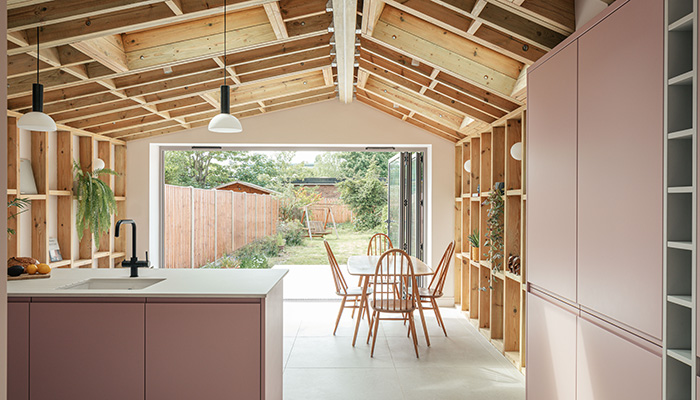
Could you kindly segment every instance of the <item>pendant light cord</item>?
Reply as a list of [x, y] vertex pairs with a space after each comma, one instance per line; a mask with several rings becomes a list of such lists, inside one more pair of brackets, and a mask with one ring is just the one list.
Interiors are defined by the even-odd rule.
[[37, 54], [36, 58], [37, 64], [37, 85], [39, 82], [39, 70], [40, 66], [39, 59], [40, 58], [39, 53], [39, 36], [40, 28], [41, 27], [37, 26], [37, 30], [36, 34], [37, 40]]
[[226, 85], [226, 78], [227, 58], [226, 54], [227, 46], [227, 19], [226, 12], [227, 4], [226, 0], [224, 0], [224, 9], [223, 13], [224, 19], [224, 59], [223, 80], [223, 84]]

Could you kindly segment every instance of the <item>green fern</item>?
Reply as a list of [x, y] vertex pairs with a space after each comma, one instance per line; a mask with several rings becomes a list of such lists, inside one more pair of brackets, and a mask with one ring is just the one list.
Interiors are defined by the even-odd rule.
[[[15, 212], [11, 212], [13, 211], [8, 212], [8, 220], [16, 218], [20, 214], [27, 211], [30, 204], [30, 200], [23, 198], [14, 198], [8, 202], [8, 209], [14, 207], [18, 210]], [[7, 230], [8, 235], [15, 235], [16, 231], [8, 227]]]
[[78, 207], [76, 218], [76, 222], [79, 240], [81, 239], [85, 230], [92, 232], [96, 247], [100, 247], [100, 235], [108, 231], [111, 225], [111, 217], [116, 211], [116, 203], [114, 194], [108, 184], [99, 179], [99, 175], [103, 174], [118, 175], [118, 173], [112, 170], [107, 168], [96, 170], [92, 172], [83, 170], [78, 163], [74, 163], [75, 176], [76, 174]]

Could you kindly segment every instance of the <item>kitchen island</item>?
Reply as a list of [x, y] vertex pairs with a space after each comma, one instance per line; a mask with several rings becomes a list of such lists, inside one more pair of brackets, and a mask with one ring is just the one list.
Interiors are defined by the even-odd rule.
[[287, 270], [184, 270], [140, 269], [138, 278], [129, 278], [127, 269], [57, 269], [50, 278], [8, 282], [8, 399], [37, 400], [67, 398], [78, 400], [87, 399], [171, 400], [178, 399], [282, 399], [282, 280]]

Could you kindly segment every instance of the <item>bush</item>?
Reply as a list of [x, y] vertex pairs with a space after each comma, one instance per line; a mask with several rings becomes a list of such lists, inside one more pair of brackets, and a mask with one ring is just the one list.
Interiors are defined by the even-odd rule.
[[302, 226], [297, 223], [291, 222], [283, 222], [278, 225], [277, 230], [278, 234], [283, 238], [287, 246], [298, 246], [302, 244], [305, 234]]
[[202, 267], [203, 268], [230, 268], [253, 269], [264, 269], [269, 268], [268, 257], [277, 257], [280, 253], [280, 247], [284, 245], [284, 239], [279, 235], [262, 238], [254, 241], [238, 249], [231, 255], [227, 255], [217, 260]]
[[385, 220], [386, 197], [387, 193], [385, 185], [379, 180], [378, 171], [376, 164], [372, 164], [363, 177], [346, 180], [338, 184], [340, 189], [343, 202], [349, 206], [353, 212], [355, 217], [354, 224], [355, 229], [360, 231], [367, 230], [374, 230], [382, 225]]

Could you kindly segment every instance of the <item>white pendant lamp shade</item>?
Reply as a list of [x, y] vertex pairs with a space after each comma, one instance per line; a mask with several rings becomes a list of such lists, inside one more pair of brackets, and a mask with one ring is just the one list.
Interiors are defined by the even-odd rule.
[[209, 130], [213, 132], [222, 133], [238, 133], [242, 132], [242, 127], [239, 120], [231, 114], [222, 113], [214, 117], [210, 122], [208, 126]]
[[46, 114], [42, 112], [33, 111], [28, 113], [21, 116], [18, 122], [18, 128], [32, 131], [45, 132], [52, 132], [57, 130], [57, 127], [53, 119]]
[[224, 21], [224, 65], [222, 69], [224, 77], [224, 83], [221, 87], [221, 94], [220, 99], [221, 109], [221, 113], [213, 118], [210, 122], [208, 126], [209, 131], [219, 133], [238, 133], [242, 132], [242, 126], [239, 120], [234, 116], [230, 114], [230, 87], [226, 83], [226, 49], [226, 20], [226, 1], [224, 1], [224, 13], [223, 17]]
[[18, 127], [25, 130], [45, 132], [52, 132], [58, 130], [54, 120], [49, 116], [43, 112], [43, 85], [34, 82], [32, 89], [32, 111], [22, 116], [18, 121]]
[[464, 167], [465, 171], [470, 172], [471, 172], [471, 160], [467, 160], [464, 164]]
[[93, 170], [100, 170], [105, 168], [105, 163], [102, 159], [98, 158], [95, 161]]
[[516, 160], [521, 161], [522, 159], [522, 153], [523, 149], [522, 146], [522, 142], [517, 142], [511, 147], [510, 152], [511, 156]]
[[[17, 124], [20, 129], [43, 132], [52, 132], [58, 130], [54, 120], [49, 116], [43, 112], [43, 86], [39, 82], [39, 58], [37, 55], [37, 82], [32, 85], [32, 111], [20, 117]], [[36, 34], [37, 46], [36, 55], [40, 54], [39, 49], [39, 39], [40, 27], [36, 27]]]
[[234, 116], [230, 114], [230, 89], [228, 85], [221, 85], [221, 113], [215, 116], [210, 122], [208, 126], [209, 131], [219, 133], [238, 133], [242, 132], [242, 126], [239, 120]]

